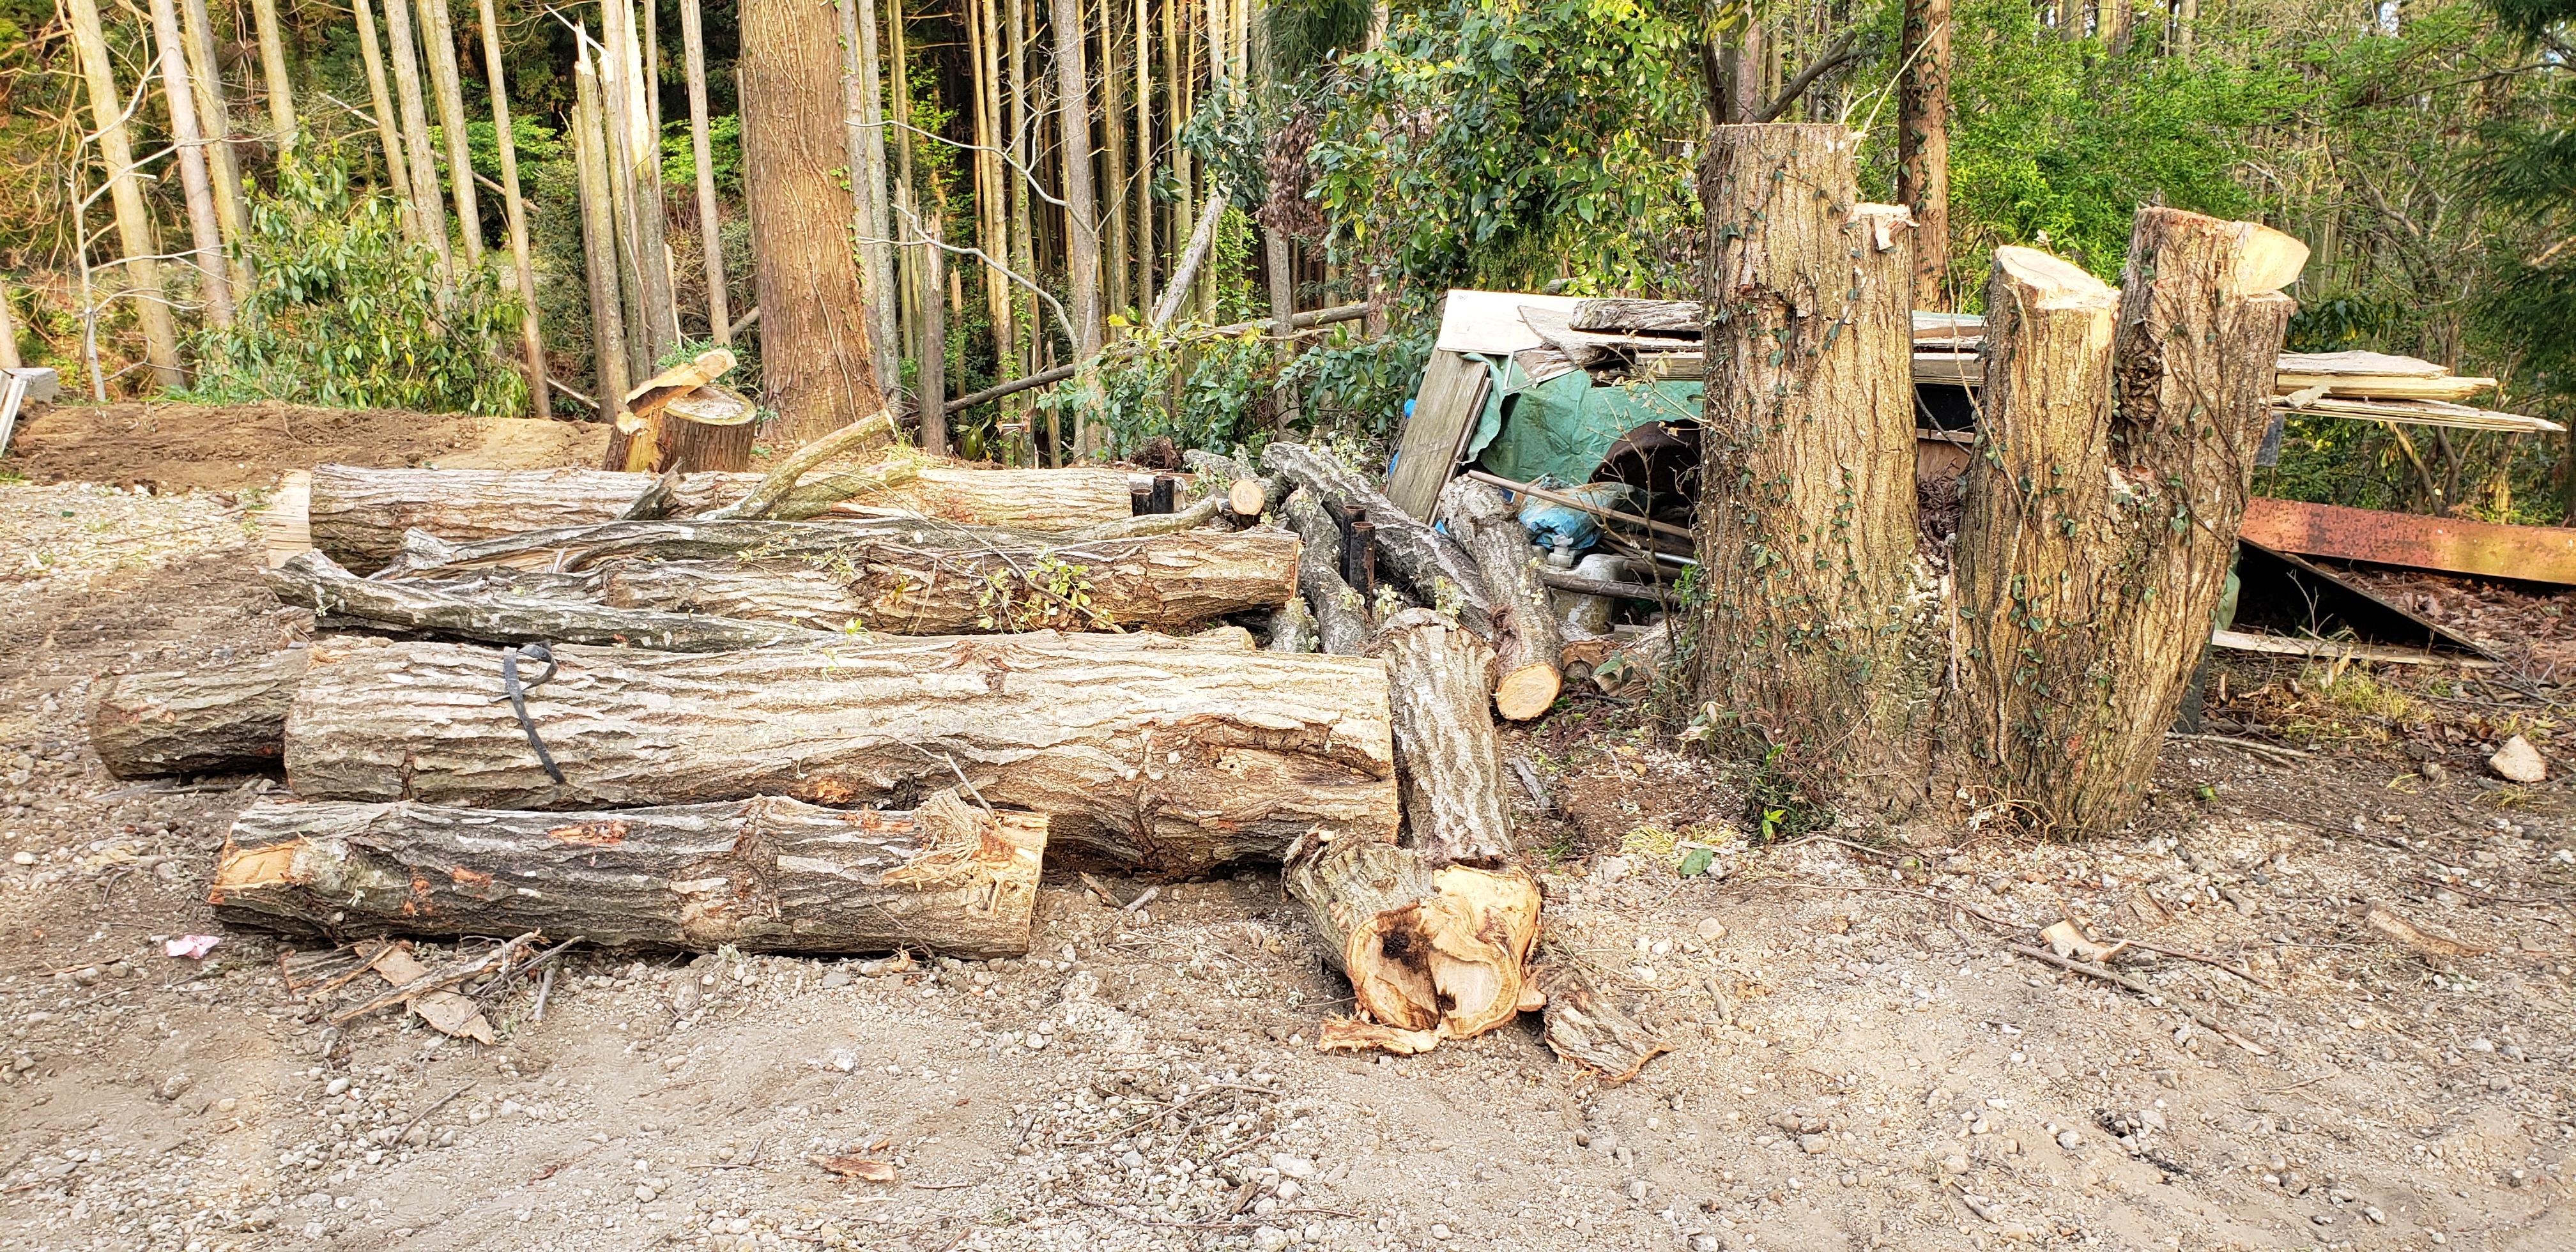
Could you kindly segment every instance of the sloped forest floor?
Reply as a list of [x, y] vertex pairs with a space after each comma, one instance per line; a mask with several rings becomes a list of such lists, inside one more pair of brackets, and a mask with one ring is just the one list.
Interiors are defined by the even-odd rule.
[[[514, 984], [487, 1008], [502, 1041], [486, 1049], [383, 1014], [335, 1028], [281, 984], [280, 940], [218, 928], [202, 901], [226, 824], [271, 778], [131, 786], [106, 777], [85, 745], [83, 704], [95, 678], [289, 646], [311, 623], [264, 592], [235, 499], [75, 485], [0, 484], [0, 1222], [0, 1249], [568, 1248], [1353, 1249], [2568, 1248], [2575, 1052], [2576, 852], [2563, 782], [2514, 788], [2486, 776], [2484, 755], [2517, 731], [2551, 751], [2555, 689], [2512, 680], [2297, 663], [2229, 666], [2211, 686], [2211, 732], [2289, 745], [2307, 757], [2176, 740], [2134, 831], [2073, 845], [1928, 826], [1891, 845], [1826, 838], [1749, 850], [1723, 773], [1642, 728], [1628, 705], [1577, 700], [1506, 741], [1544, 788], [1516, 795], [1525, 851], [1545, 868], [1549, 945], [1643, 1003], [1673, 1049], [1614, 1087], [1556, 1060], [1524, 1024], [1410, 1059], [1318, 1055], [1317, 1025], [1349, 1002], [1273, 870], [1163, 885], [1147, 908], [1118, 912], [1074, 880], [1047, 883], [1030, 958], [971, 964], [585, 953], [558, 971], [540, 1021], [532, 988]], [[2061, 916], [2133, 946], [2115, 962], [2166, 1004], [2014, 953]], [[2561, 598], [2444, 584], [2502, 620], [2555, 622]], [[890, 1183], [834, 1175], [815, 1156], [890, 1161]], [[223, 934], [203, 961], [163, 956], [165, 937]], [[1717, 849], [1707, 874], [1677, 875], [1694, 844]], [[2188, 1005], [2243, 1042], [2187, 1023]]]

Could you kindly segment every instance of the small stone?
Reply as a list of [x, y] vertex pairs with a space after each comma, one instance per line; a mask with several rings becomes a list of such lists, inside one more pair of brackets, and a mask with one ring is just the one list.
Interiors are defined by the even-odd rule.
[[1651, 1185], [1643, 1178], [1632, 1178], [1624, 1185], [1623, 1192], [1629, 1200], [1642, 1202], [1647, 1198]]
[[187, 1091], [192, 1084], [192, 1079], [184, 1074], [172, 1074], [158, 1087], [158, 1096], [165, 1101], [175, 1100]]
[[2373, 1224], [2385, 1224], [2386, 1220], [2385, 1214], [2375, 1206], [2365, 1206], [2362, 1211], [2364, 1217]]
[[1434, 1223], [1429, 1227], [1429, 1232], [1434, 1239], [1444, 1241], [1450, 1240], [1453, 1236], [1452, 1230], [1443, 1223]]
[[1813, 1155], [1825, 1152], [1830, 1144], [1825, 1134], [1802, 1134], [1798, 1139], [1798, 1144], [1802, 1152]]
[[1283, 1252], [1293, 1241], [1293, 1237], [1286, 1230], [1274, 1227], [1265, 1226], [1256, 1229], [1253, 1238], [1255, 1248], [1262, 1252]]
[[2490, 1039], [2483, 1037], [2474, 1038], [2467, 1046], [2468, 1051], [2476, 1053], [2491, 1053], [2496, 1050], [2496, 1046]]
[[77, 971], [73, 975], [74, 982], [81, 986], [92, 986], [98, 983], [104, 976], [102, 968], [95, 966], [90, 966]]
[[[1700, 940], [1713, 942], [1721, 939], [1727, 934], [1727, 927], [1715, 917], [1705, 917], [1696, 924], [1695, 933]], [[1700, 1236], [1700, 1238], [1714, 1238], [1711, 1236]]]
[[12, 863], [19, 866], [34, 866], [37, 862], [37, 858], [33, 853], [22, 850], [12, 854], [11, 859]]
[[2056, 1141], [2061, 1148], [2071, 1151], [2079, 1148], [2083, 1142], [2082, 1135], [2071, 1129], [2060, 1131], [2056, 1137]]
[[853, 980], [851, 974], [845, 969], [836, 968], [825, 973], [821, 981], [822, 989], [833, 989], [849, 985]]
[[227, 1097], [218, 1101], [214, 1106], [217, 1112], [229, 1114], [237, 1110], [240, 1102], [235, 1098]]
[[1939, 1162], [1940, 1168], [1945, 1172], [1953, 1174], [1966, 1173], [1969, 1167], [1968, 1157], [1961, 1153], [1953, 1152], [1942, 1157]]
[[1686, 1252], [1722, 1252], [1723, 1245], [1718, 1236], [1703, 1233], [1689, 1236], [1686, 1243]]
[[1310, 1159], [1286, 1154], [1274, 1154], [1270, 1162], [1273, 1168], [1278, 1170], [1284, 1177], [1298, 1179], [1311, 1178], [1315, 1168], [1314, 1164]]
[[1291, 1178], [1281, 1180], [1274, 1193], [1281, 1202], [1293, 1202], [1302, 1190], [1296, 1180]]
[[2489, 767], [2500, 777], [2516, 783], [2535, 784], [2545, 781], [2547, 774], [2545, 761], [2522, 735], [2514, 735], [2508, 739], [2488, 761]]
[[650, 1202], [655, 1198], [655, 1193], [649, 1185], [639, 1183], [634, 1190], [634, 1197], [639, 1203]]
[[346, 1077], [338, 1077], [332, 1079], [326, 1084], [325, 1091], [326, 1096], [338, 1096], [345, 1093], [351, 1087], [351, 1080]]
[[2310, 1220], [2314, 1224], [2321, 1227], [2331, 1225], [2334, 1219], [2332, 1215], [2320, 1213], [2311, 1216]]

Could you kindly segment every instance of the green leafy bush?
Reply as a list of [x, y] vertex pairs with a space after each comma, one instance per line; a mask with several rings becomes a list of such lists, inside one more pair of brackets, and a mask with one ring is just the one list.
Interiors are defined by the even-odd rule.
[[271, 399], [336, 406], [515, 415], [527, 408], [525, 377], [505, 355], [515, 351], [520, 308], [490, 268], [464, 270], [452, 295], [441, 295], [435, 252], [402, 239], [396, 202], [387, 194], [352, 194], [347, 163], [335, 149], [281, 159], [274, 194], [255, 194], [241, 257], [253, 276], [231, 329], [208, 328], [194, 337], [200, 372], [192, 397], [215, 404]]

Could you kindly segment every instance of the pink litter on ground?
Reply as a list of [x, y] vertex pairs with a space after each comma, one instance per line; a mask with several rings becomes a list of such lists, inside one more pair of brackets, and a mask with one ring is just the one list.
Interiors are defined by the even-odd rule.
[[206, 935], [184, 935], [170, 938], [165, 943], [165, 954], [171, 958], [202, 959], [220, 940], [220, 936]]

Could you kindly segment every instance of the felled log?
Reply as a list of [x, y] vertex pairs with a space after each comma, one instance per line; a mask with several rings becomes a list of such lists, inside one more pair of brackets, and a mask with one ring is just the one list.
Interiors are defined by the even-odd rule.
[[276, 768], [282, 753], [284, 726], [295, 688], [303, 676], [308, 656], [304, 649], [288, 650], [182, 671], [111, 675], [101, 682], [88, 722], [91, 745], [110, 774], [121, 779], [176, 774], [243, 772]]
[[308, 798], [556, 809], [695, 803], [774, 793], [821, 804], [892, 803], [966, 778], [987, 803], [1049, 814], [1053, 844], [1152, 868], [1197, 869], [1243, 859], [1276, 859], [1311, 829], [1358, 841], [1393, 839], [1397, 807], [1384, 666], [1369, 660], [1250, 652], [1240, 631], [1224, 645], [1158, 636], [1036, 633], [1003, 636], [838, 638], [819, 646], [698, 655], [568, 646], [555, 649], [559, 674], [527, 694], [528, 715], [566, 779], [559, 785], [545, 773], [499, 689], [500, 657], [487, 648], [425, 642], [317, 649], [288, 723], [287, 766], [292, 790]]
[[1293, 860], [1282, 870], [1285, 888], [1308, 908], [1330, 964], [1350, 978], [1357, 1016], [1325, 1024], [1318, 1044], [1323, 1050], [1383, 1050], [1409, 1054], [1428, 1050], [1441, 1040], [1473, 1037], [1507, 1023], [1524, 1010], [1539, 1007], [1540, 997], [1526, 979], [1526, 961], [1538, 932], [1541, 898], [1535, 881], [1521, 868], [1494, 871], [1459, 865], [1437, 866], [1416, 849], [1339, 840]]
[[1480, 635], [1490, 632], [1491, 598], [1474, 561], [1456, 541], [1411, 517], [1360, 477], [1329, 456], [1294, 442], [1275, 442], [1264, 450], [1262, 465], [1315, 495], [1325, 508], [1360, 507], [1373, 527], [1373, 542], [1382, 575], [1391, 572], [1408, 586], [1424, 604], [1437, 604], [1452, 598], [1459, 604], [1458, 618]]
[[818, 631], [784, 623], [738, 621], [716, 616], [606, 607], [573, 599], [503, 594], [458, 595], [435, 587], [357, 578], [318, 552], [306, 552], [265, 573], [266, 584], [284, 603], [312, 609], [316, 614], [386, 628], [505, 644], [537, 642], [621, 645], [677, 652], [722, 651], [825, 638]]
[[1573, 330], [1596, 332], [1646, 332], [1679, 335], [1696, 338], [1702, 335], [1707, 318], [1704, 304], [1699, 301], [1672, 301], [1612, 298], [1585, 299], [1577, 303], [1567, 322]]
[[227, 923], [320, 934], [337, 943], [364, 936], [436, 937], [533, 931], [602, 946], [824, 953], [919, 949], [978, 959], [1025, 954], [1048, 824], [1038, 815], [977, 808], [951, 789], [933, 794], [911, 811], [828, 809], [776, 797], [697, 805], [570, 813], [454, 808], [425, 804], [262, 800], [236, 819], [218, 862], [209, 902]]
[[1268, 626], [1270, 636], [1266, 650], [1277, 652], [1302, 653], [1316, 651], [1316, 621], [1301, 595], [1292, 594], [1270, 615]]
[[1503, 798], [1508, 787], [1489, 706], [1495, 655], [1481, 640], [1431, 609], [1411, 608], [1392, 614], [1370, 645], [1368, 655], [1387, 661], [1397, 769], [1408, 841], [1436, 866], [1459, 862], [1500, 865], [1513, 853], [1511, 820]]
[[1442, 492], [1441, 509], [1451, 532], [1473, 557], [1490, 593], [1493, 625], [1491, 640], [1496, 659], [1493, 699], [1495, 710], [1506, 719], [1518, 721], [1538, 717], [1551, 707], [1562, 688], [1559, 654], [1563, 644], [1549, 588], [1539, 580], [1540, 565], [1512, 506], [1495, 487], [1463, 478], [1453, 480]]
[[[450, 543], [474, 543], [529, 531], [614, 521], [655, 482], [651, 475], [582, 469], [532, 470], [368, 469], [327, 464], [314, 470], [306, 519], [314, 545], [346, 567], [371, 571], [393, 557], [406, 530], [416, 529]], [[916, 513], [960, 524], [1061, 530], [1129, 515], [1124, 472], [1103, 469], [971, 470], [933, 464], [880, 483], [840, 509], [868, 513]], [[694, 515], [741, 500], [761, 479], [753, 474], [686, 474], [674, 485], [671, 515]], [[784, 501], [791, 506], [847, 475], [826, 470], [808, 476]], [[872, 484], [854, 478], [852, 489]]]
[[596, 596], [604, 605], [841, 629], [855, 622], [866, 629], [916, 635], [1045, 628], [1079, 631], [1139, 627], [1171, 631], [1187, 630], [1224, 615], [1269, 607], [1294, 596], [1299, 544], [1295, 536], [1276, 529], [1235, 532], [1201, 530], [1056, 546], [1019, 539], [967, 543], [952, 528], [908, 534], [873, 533], [790, 557], [721, 561], [616, 560], [600, 567]]
[[1238, 528], [1249, 527], [1284, 502], [1293, 486], [1282, 474], [1263, 475], [1239, 461], [1221, 454], [1194, 449], [1183, 453], [1183, 461], [1205, 481], [1212, 479], [1225, 498], [1224, 511], [1233, 517]]
[[1592, 666], [1590, 680], [1603, 694], [1623, 698], [1639, 698], [1648, 693], [1655, 678], [1667, 670], [1671, 662], [1669, 622], [1657, 624], [1633, 636], [1617, 639]]
[[1312, 492], [1300, 491], [1289, 497], [1280, 510], [1303, 543], [1298, 562], [1297, 585], [1316, 622], [1318, 650], [1337, 655], [1359, 655], [1366, 646], [1370, 632], [1366, 606], [1340, 574], [1340, 534]]

